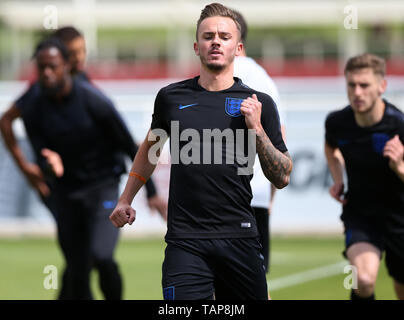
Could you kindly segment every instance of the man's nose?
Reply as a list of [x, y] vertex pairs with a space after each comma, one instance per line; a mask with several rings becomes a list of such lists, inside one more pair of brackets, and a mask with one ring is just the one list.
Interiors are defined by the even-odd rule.
[[44, 76], [49, 77], [52, 75], [52, 69], [49, 67], [45, 67], [43, 71]]
[[361, 95], [362, 91], [362, 89], [358, 84], [356, 87], [355, 85], [354, 94], [357, 96]]
[[220, 45], [220, 37], [217, 35], [216, 34], [213, 38], [212, 42], [214, 43], [212, 44], [219, 45]]

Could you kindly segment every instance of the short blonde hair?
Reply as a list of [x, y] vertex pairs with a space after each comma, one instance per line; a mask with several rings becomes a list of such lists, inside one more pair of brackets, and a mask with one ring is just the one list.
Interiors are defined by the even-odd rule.
[[238, 21], [237, 16], [233, 11], [225, 6], [219, 3], [212, 3], [210, 4], [205, 6], [205, 7], [201, 12], [201, 14], [197, 23], [196, 36], [196, 40], [198, 40], [198, 35], [199, 27], [202, 21], [207, 18], [212, 17], [218, 16], [231, 18], [234, 21], [239, 32], [240, 38], [241, 36], [241, 27]]
[[378, 56], [368, 53], [356, 56], [349, 59], [346, 65], [344, 73], [346, 75], [350, 71], [361, 69], [368, 68], [372, 69], [374, 73], [383, 77], [385, 76], [386, 70], [386, 64], [384, 59]]

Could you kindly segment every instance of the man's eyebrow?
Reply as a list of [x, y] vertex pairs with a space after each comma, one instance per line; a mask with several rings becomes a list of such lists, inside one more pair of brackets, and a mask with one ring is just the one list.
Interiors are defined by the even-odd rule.
[[[207, 31], [202, 33], [204, 34], [202, 35], [212, 35], [218, 33], [215, 31]], [[221, 35], [231, 35], [231, 33], [229, 32], [221, 31], [217, 32]]]

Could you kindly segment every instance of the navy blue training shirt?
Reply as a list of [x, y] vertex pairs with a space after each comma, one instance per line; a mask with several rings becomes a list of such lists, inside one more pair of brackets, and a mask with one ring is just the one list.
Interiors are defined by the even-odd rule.
[[[126, 126], [111, 101], [96, 88], [87, 82], [74, 78], [71, 92], [61, 101], [57, 101], [43, 93], [39, 82], [34, 83], [23, 96], [18, 99], [15, 104], [19, 108], [29, 138], [34, 150], [38, 163], [45, 172], [49, 171], [46, 162], [41, 154], [41, 149], [47, 148], [56, 152], [61, 156], [64, 167], [64, 175], [60, 178], [52, 179], [52, 185], [59, 190], [68, 192], [101, 183], [108, 179], [116, 178], [126, 171], [126, 166], [124, 160], [124, 153], [133, 160], [137, 151], [137, 147]], [[150, 179], [146, 185], [149, 198], [156, 193], [153, 183]]]
[[[226, 157], [235, 158], [235, 143], [224, 144], [229, 138], [222, 138], [222, 144], [220, 157], [223, 162], [214, 164], [212, 150], [207, 144], [213, 145], [213, 139], [202, 139], [200, 144], [191, 138], [183, 139], [179, 142], [179, 149], [180, 153], [191, 155], [194, 161], [186, 161], [174, 154], [177, 147], [173, 146], [176, 133], [171, 130], [171, 125], [177, 121], [179, 125], [178, 131], [179, 135], [187, 135], [187, 129], [191, 129], [202, 137], [204, 129], [217, 130], [223, 132], [227, 129], [229, 134], [236, 138], [236, 131], [241, 130], [246, 135], [247, 129], [244, 116], [240, 113], [240, 102], [255, 93], [262, 104], [262, 111], [261, 122], [266, 133], [276, 148], [285, 153], [287, 149], [282, 139], [279, 117], [275, 103], [269, 96], [251, 89], [244, 85], [240, 79], [236, 78], [232, 87], [222, 91], [207, 91], [198, 84], [199, 77], [172, 84], [160, 90], [156, 98], [151, 129], [164, 129], [170, 137], [171, 149], [171, 160], [177, 157], [179, 161], [171, 164], [168, 217], [168, 230], [165, 239], [194, 238], [236, 238], [257, 237], [256, 222], [250, 205], [252, 194], [250, 185], [251, 175], [238, 175], [238, 169], [244, 166], [237, 161], [233, 163], [226, 161]], [[247, 138], [242, 148], [246, 154], [247, 146]], [[189, 149], [193, 144], [194, 148]]]
[[383, 150], [386, 142], [398, 134], [402, 143], [404, 143], [404, 113], [384, 99], [385, 107], [384, 114], [380, 122], [368, 127], [361, 127], [357, 125], [352, 108], [348, 106], [341, 110], [330, 113], [327, 118], [325, 124], [326, 131], [325, 136], [326, 142], [332, 147], [339, 148], [344, 158], [348, 178], [347, 203], [343, 208], [342, 218], [353, 216], [370, 217], [382, 220], [390, 231], [404, 233], [404, 184], [397, 175], [389, 166], [389, 159], [383, 156]]

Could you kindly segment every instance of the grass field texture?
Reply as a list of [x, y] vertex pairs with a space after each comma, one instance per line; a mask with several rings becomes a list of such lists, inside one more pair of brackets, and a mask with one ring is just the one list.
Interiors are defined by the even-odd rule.
[[[317, 300], [332, 299], [341, 300], [349, 298], [350, 291], [344, 288], [344, 279], [349, 275], [344, 273], [344, 260], [341, 254], [343, 247], [343, 237], [276, 236], [271, 239], [271, 269], [268, 279], [272, 300]], [[44, 289], [44, 280], [47, 275], [43, 272], [46, 265], [56, 265], [60, 277], [63, 269], [63, 260], [55, 239], [23, 238], [17, 239], [0, 239], [0, 299], [54, 299], [58, 293], [55, 289]], [[151, 299], [156, 300], [162, 299], [161, 280], [161, 267], [164, 256], [165, 242], [160, 238], [150, 238], [146, 239], [121, 239], [116, 252], [116, 258], [119, 262], [124, 284], [124, 299], [145, 300]], [[376, 299], [395, 299], [392, 282], [382, 261], [376, 286]], [[98, 287], [97, 272], [91, 274], [93, 294], [96, 299], [102, 299], [102, 295]]]

